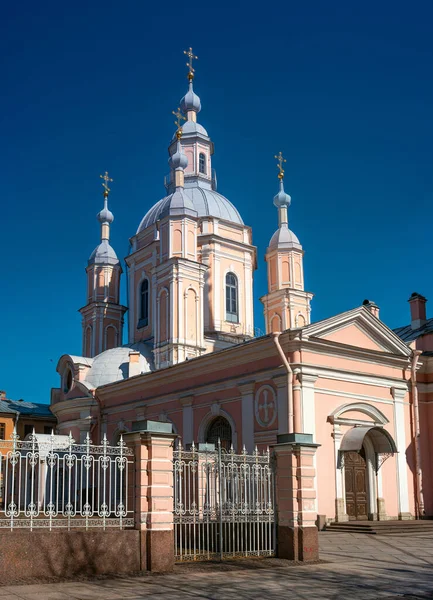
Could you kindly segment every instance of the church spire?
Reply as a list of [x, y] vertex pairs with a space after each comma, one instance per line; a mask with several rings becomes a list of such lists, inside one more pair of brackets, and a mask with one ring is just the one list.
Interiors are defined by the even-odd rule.
[[184, 171], [189, 163], [186, 156], [182, 150], [182, 146], [180, 141], [182, 136], [182, 120], [186, 120], [178, 107], [177, 111], [172, 111], [172, 115], [176, 116], [175, 124], [177, 127], [176, 136], [177, 140], [176, 151], [170, 158], [169, 161], [170, 167], [175, 171], [175, 188], [178, 190], [184, 187]]
[[291, 203], [291, 199], [290, 195], [286, 194], [284, 188], [284, 170], [283, 165], [286, 161], [283, 156], [281, 150], [278, 155], [275, 155], [275, 159], [277, 159], [277, 167], [279, 170], [278, 176], [279, 182], [279, 191], [274, 198], [274, 204], [278, 209], [279, 227], [288, 227], [288, 208]]
[[184, 53], [189, 59], [186, 65], [188, 68], [188, 73], [187, 77], [189, 81], [189, 89], [186, 95], [181, 99], [181, 109], [183, 113], [187, 115], [186, 120], [196, 122], [197, 120], [197, 114], [201, 109], [201, 104], [199, 96], [193, 91], [193, 81], [195, 74], [195, 69], [193, 66], [193, 60], [198, 60], [197, 56], [193, 54], [191, 46], [189, 50], [185, 50]]
[[110, 190], [108, 183], [114, 181], [108, 175], [107, 170], [104, 175], [99, 175], [104, 181], [102, 184], [104, 190], [103, 194], [104, 198], [104, 208], [98, 213], [97, 217], [101, 225], [101, 242], [105, 241], [109, 242], [110, 232], [110, 225], [113, 221], [114, 217], [112, 213], [108, 208], [108, 198]]

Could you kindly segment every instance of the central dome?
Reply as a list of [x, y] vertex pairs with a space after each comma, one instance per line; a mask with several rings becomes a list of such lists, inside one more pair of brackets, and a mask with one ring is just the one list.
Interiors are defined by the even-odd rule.
[[[184, 187], [183, 192], [191, 201], [199, 218], [208, 216], [243, 225], [243, 221], [239, 213], [232, 203], [225, 197], [213, 190], [197, 186], [192, 187]], [[173, 194], [170, 194], [155, 204], [147, 213], [142, 220], [137, 230], [137, 234], [145, 229], [159, 220], [170, 207]]]

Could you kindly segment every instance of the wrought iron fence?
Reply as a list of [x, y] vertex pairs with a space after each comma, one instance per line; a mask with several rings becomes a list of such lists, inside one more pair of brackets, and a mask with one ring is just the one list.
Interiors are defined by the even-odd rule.
[[228, 452], [223, 450], [219, 441], [216, 451], [209, 449], [209, 445], [199, 445], [198, 450], [193, 443], [190, 451], [185, 451], [180, 445], [174, 452], [174, 532], [175, 558], [179, 561], [221, 559], [239, 556], [271, 556], [275, 554], [274, 470], [268, 449], [262, 456], [256, 449], [252, 455], [248, 455], [245, 449], [239, 454], [235, 454], [232, 447]]
[[14, 430], [10, 441], [0, 440], [0, 528], [48, 528], [62, 528], [73, 529], [77, 528], [110, 527], [125, 528], [134, 526], [132, 483], [133, 453], [125, 444], [122, 437], [116, 447], [109, 445], [105, 435], [100, 445], [93, 445], [88, 434], [84, 444], [76, 444], [72, 436], [40, 435], [34, 433], [22, 442]]

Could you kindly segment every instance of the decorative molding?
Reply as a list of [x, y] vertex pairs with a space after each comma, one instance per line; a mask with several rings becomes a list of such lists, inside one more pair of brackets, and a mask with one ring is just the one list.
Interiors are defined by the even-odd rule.
[[[255, 417], [258, 424], [263, 427], [268, 428], [273, 424], [277, 416], [277, 399], [274, 388], [271, 386], [266, 384], [261, 386], [257, 391], [255, 395]], [[264, 397], [262, 403], [261, 402], [262, 393]]]

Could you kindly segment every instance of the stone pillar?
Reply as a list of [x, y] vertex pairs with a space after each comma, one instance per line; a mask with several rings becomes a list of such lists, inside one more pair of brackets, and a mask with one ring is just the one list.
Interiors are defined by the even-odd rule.
[[147, 421], [134, 424], [134, 428], [141, 430], [125, 434], [124, 439], [128, 447], [133, 449], [135, 457], [134, 487], [135, 497], [135, 528], [140, 531], [141, 539], [141, 570], [147, 570], [157, 572], [167, 572], [172, 570], [174, 565], [173, 510], [173, 442], [177, 436], [172, 434], [172, 424]]
[[334, 449], [335, 471], [335, 518], [336, 522], [347, 522], [349, 518], [346, 512], [345, 491], [343, 477], [343, 469], [342, 458], [340, 455], [340, 447], [343, 434], [339, 424], [334, 424], [333, 439], [334, 437]]
[[313, 438], [311, 434], [294, 434], [277, 435], [277, 443], [273, 448], [276, 458], [276, 503], [278, 530], [278, 557], [298, 561], [313, 561], [319, 558], [318, 537], [318, 531], [316, 525], [317, 513], [315, 509], [316, 491], [316, 474], [314, 464], [314, 458], [318, 444], [313, 443]]
[[255, 413], [254, 406], [254, 381], [242, 382], [238, 387], [240, 391], [242, 399], [242, 446], [243, 444], [249, 454], [253, 452], [255, 447], [254, 432], [254, 417]]
[[192, 395], [179, 398], [179, 401], [182, 406], [183, 412], [183, 421], [182, 444], [184, 448], [194, 441], [194, 434], [193, 405], [194, 397]]

